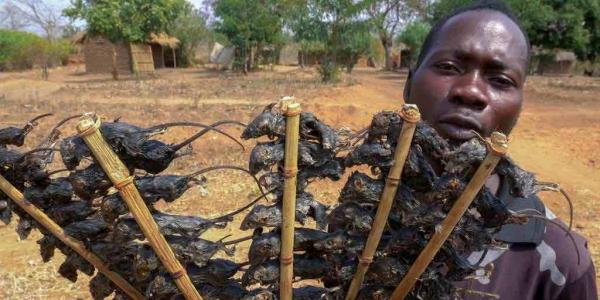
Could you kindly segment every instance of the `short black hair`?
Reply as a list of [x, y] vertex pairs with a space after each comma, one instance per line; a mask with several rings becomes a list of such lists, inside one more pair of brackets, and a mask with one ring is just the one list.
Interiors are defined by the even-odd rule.
[[520, 22], [511, 9], [505, 2], [497, 0], [481, 0], [479, 1], [475, 1], [468, 5], [457, 8], [451, 13], [445, 16], [441, 19], [437, 21], [428, 34], [422, 46], [416, 63], [413, 69], [416, 71], [420, 66], [430, 49], [437, 34], [448, 20], [456, 16], [465, 12], [480, 10], [491, 10], [503, 14], [515, 23], [523, 34], [525, 38], [528, 50], [531, 48], [527, 33], [523, 28]]

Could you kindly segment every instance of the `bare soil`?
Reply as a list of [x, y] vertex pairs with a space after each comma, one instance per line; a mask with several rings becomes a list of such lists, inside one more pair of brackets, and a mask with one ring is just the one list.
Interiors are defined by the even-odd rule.
[[[32, 134], [29, 145], [48, 133], [54, 121], [73, 114], [94, 111], [104, 116], [142, 125], [148, 125], [178, 120], [186, 120], [207, 123], [223, 119], [231, 119], [247, 122], [267, 104], [287, 95], [292, 95], [301, 100], [304, 110], [313, 112], [328, 123], [338, 127], [344, 126], [356, 130], [367, 126], [373, 113], [382, 110], [397, 109], [402, 102], [402, 89], [407, 74], [376, 71], [372, 69], [359, 69], [338, 84], [325, 86], [317, 80], [314, 70], [291, 67], [278, 67], [273, 71], [263, 71], [244, 76], [214, 71], [206, 68], [171, 70], [160, 70], [154, 77], [138, 78], [126, 75], [118, 82], [112, 81], [109, 75], [85, 75], [82, 65], [52, 70], [49, 81], [39, 80], [39, 72], [0, 73], [0, 126], [19, 124], [37, 114], [53, 112], [57, 117], [46, 121]], [[518, 125], [511, 137], [510, 155], [524, 168], [536, 173], [541, 180], [560, 183], [572, 197], [575, 207], [574, 229], [589, 239], [589, 247], [595, 262], [600, 262], [600, 146], [600, 79], [577, 77], [534, 77], [529, 77], [525, 91], [525, 105]], [[24, 241], [19, 241], [13, 225], [0, 226], [0, 299], [88, 299], [87, 276], [81, 274], [78, 283], [72, 283], [58, 276], [56, 271], [63, 259], [58, 255], [48, 264], [41, 262], [37, 245], [38, 233]], [[207, 217], [220, 215], [241, 206], [258, 194], [249, 177], [234, 171], [221, 171], [209, 175], [208, 194], [203, 196], [196, 190], [188, 192], [182, 199], [162, 207], [165, 211], [199, 215]], [[203, 167], [221, 164], [245, 165], [252, 143], [245, 142], [245, 151], [221, 136], [211, 134], [194, 143], [194, 154], [176, 161], [167, 173], [184, 174]], [[321, 202], [334, 203], [342, 182], [325, 182], [315, 183], [312, 190]], [[541, 196], [549, 208], [564, 220], [568, 217], [568, 206], [558, 194], [546, 193]], [[202, 237], [215, 240], [227, 234], [232, 234], [232, 239], [250, 234], [239, 231], [239, 218], [224, 230], [209, 233]], [[194, 133], [193, 128], [171, 130], [161, 138], [175, 143]], [[240, 248], [237, 261], [244, 261], [244, 244]], [[231, 126], [228, 131], [238, 136], [241, 130]], [[72, 123], [64, 133], [69, 134], [75, 132]]]

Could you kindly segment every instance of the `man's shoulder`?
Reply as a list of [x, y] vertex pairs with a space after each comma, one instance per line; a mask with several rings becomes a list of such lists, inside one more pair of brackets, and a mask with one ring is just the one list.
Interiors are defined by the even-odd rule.
[[593, 264], [587, 241], [583, 236], [573, 231], [568, 231], [567, 225], [559, 219], [546, 207], [546, 217], [553, 222], [547, 222], [543, 240], [540, 244], [536, 246], [536, 250], [540, 256], [540, 271], [556, 268], [564, 275], [567, 284], [577, 280], [592, 268]]

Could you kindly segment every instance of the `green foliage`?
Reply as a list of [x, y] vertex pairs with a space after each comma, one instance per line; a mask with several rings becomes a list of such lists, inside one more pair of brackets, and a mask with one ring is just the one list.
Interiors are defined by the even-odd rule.
[[171, 35], [179, 39], [180, 43], [177, 53], [177, 61], [179, 66], [189, 66], [194, 64], [193, 57], [194, 59], [196, 48], [200, 42], [207, 39], [209, 34], [205, 24], [205, 20], [201, 13], [189, 2], [185, 2], [179, 14], [173, 23], [173, 26], [166, 31]]
[[34, 34], [30, 33], [4, 30], [0, 30], [0, 71], [32, 68], [36, 56], [31, 53], [34, 45], [44, 42], [42, 38]]
[[360, 57], [374, 52], [372, 45], [373, 37], [371, 31], [370, 23], [360, 17], [365, 8], [365, 2], [346, 0], [299, 0], [293, 2], [286, 17], [286, 25], [294, 32], [294, 36], [304, 54], [320, 56], [321, 65], [318, 72], [324, 82], [335, 80], [340, 65], [344, 65], [349, 73]]
[[253, 50], [266, 45], [277, 45], [281, 43], [283, 39], [282, 32], [282, 27], [279, 1], [273, 0], [256, 1], [238, 0], [216, 0], [214, 8], [214, 13], [219, 19], [215, 25], [216, 31], [226, 36], [230, 43], [237, 48], [235, 68], [247, 70], [250, 65], [250, 61], [254, 59]]
[[310, 55], [319, 56], [323, 55], [326, 51], [326, 47], [325, 43], [321, 41], [301, 40], [299, 43], [300, 50]]
[[[575, 0], [571, 1], [557, 0], [532, 0], [528, 1], [514, 0], [506, 0], [522, 24], [530, 39], [531, 44], [548, 49], [558, 48], [573, 51], [580, 58], [595, 59], [600, 53], [600, 1], [594, 0]], [[429, 14], [429, 20], [433, 23], [456, 8], [472, 2], [468, 0], [440, 0], [432, 5]]]
[[420, 51], [425, 39], [431, 28], [431, 26], [427, 23], [419, 21], [415, 21], [407, 25], [397, 38], [397, 42], [403, 43], [409, 48], [410, 58], [411, 63], [415, 63], [418, 58]]
[[159, 33], [166, 32], [168, 28], [172, 26], [173, 22], [184, 8], [186, 0], [95, 0], [91, 1], [81, 0], [72, 0], [71, 6], [63, 11], [65, 15], [74, 19], [83, 19], [87, 24], [88, 35], [103, 35], [113, 42], [120, 41], [132, 42], [134, 43], [147, 41], [149, 37], [150, 33]]
[[449, 14], [457, 8], [463, 6], [467, 5], [473, 2], [472, 0], [442, 0], [435, 2], [427, 8], [428, 21], [432, 25], [445, 16]]
[[46, 62], [48, 66], [52, 67], [56, 65], [65, 65], [68, 63], [69, 55], [75, 53], [75, 50], [70, 41], [66, 39], [61, 39], [50, 42], [46, 42], [42, 54], [42, 63]]
[[349, 74], [361, 56], [370, 56], [375, 51], [372, 47], [372, 41], [377, 40], [370, 32], [368, 23], [364, 22], [355, 22], [353, 23], [345, 24], [340, 30], [339, 41], [340, 45], [337, 56], [338, 62], [346, 67], [346, 70]]
[[35, 64], [52, 66], [67, 63], [69, 54], [71, 54], [73, 50], [70, 43], [66, 40], [58, 40], [50, 42], [32, 33], [4, 30], [0, 30], [0, 71], [4, 71], [28, 69], [33, 68]]
[[334, 83], [339, 81], [340, 79], [340, 74], [341, 72], [339, 66], [329, 58], [325, 58], [317, 68], [317, 70], [322, 81], [326, 83]]
[[385, 51], [382, 44], [380, 40], [375, 37], [373, 37], [372, 36], [369, 56], [373, 58], [376, 61], [381, 61], [384, 59]]

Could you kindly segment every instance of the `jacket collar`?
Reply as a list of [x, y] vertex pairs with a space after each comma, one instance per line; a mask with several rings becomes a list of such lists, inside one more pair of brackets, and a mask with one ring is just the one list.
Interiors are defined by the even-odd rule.
[[[524, 224], [509, 224], [502, 226], [499, 232], [495, 234], [494, 238], [499, 241], [510, 243], [519, 243], [539, 245], [542, 242], [545, 231], [545, 224], [544, 220], [536, 218], [530, 218], [528, 222]], [[513, 211], [517, 211], [525, 209], [534, 209], [545, 215], [545, 207], [539, 198], [535, 195], [526, 198], [514, 197], [510, 192], [512, 188], [511, 188], [508, 180], [501, 178], [501, 183], [497, 195], [506, 205], [509, 210]]]

